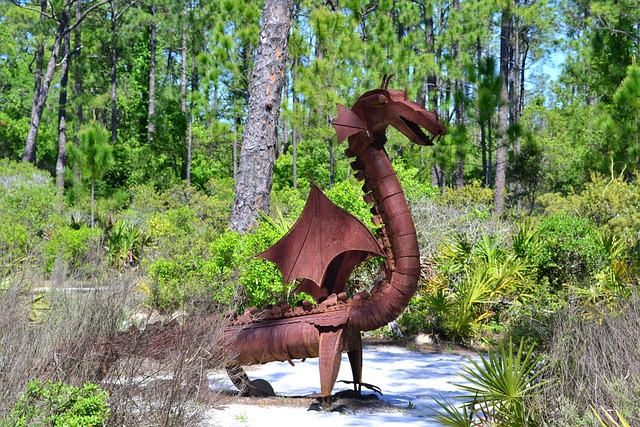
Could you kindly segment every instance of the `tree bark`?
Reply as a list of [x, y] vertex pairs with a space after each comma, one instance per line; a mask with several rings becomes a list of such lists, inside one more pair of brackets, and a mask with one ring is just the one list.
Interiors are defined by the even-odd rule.
[[111, 139], [114, 144], [117, 140], [117, 21], [118, 17], [115, 8], [114, 2], [110, 1], [109, 5], [111, 10], [110, 16], [111, 20], [111, 44], [110, 48], [111, 62], [110, 77], [111, 117], [110, 121], [111, 123]]
[[293, 6], [293, 0], [266, 0], [264, 4], [259, 42], [256, 50], [255, 61], [251, 74], [248, 107], [248, 115], [244, 130], [236, 190], [231, 216], [230, 229], [241, 232], [247, 231], [255, 223], [260, 211], [268, 211], [270, 203], [270, 195], [272, 184], [278, 121], [286, 61]]
[[[181, 112], [186, 124], [188, 119], [187, 114], [187, 30], [188, 1], [183, 1], [181, 37], [181, 61], [180, 88]], [[188, 130], [185, 126], [185, 131], [182, 136], [182, 178], [186, 180], [188, 185], [190, 185], [190, 166], [189, 162], [190, 154], [190, 149], [187, 134]]]
[[32, 114], [31, 121], [26, 141], [22, 160], [28, 162], [35, 163], [36, 157], [37, 135], [39, 131], [41, 119], [48, 96], [51, 83], [55, 72], [57, 60], [58, 59], [61, 46], [61, 40], [63, 36], [60, 29], [55, 36], [54, 44], [52, 48], [52, 52], [48, 62], [46, 71], [43, 77], [40, 89], [34, 98], [32, 106]]
[[[60, 189], [64, 189], [64, 173], [66, 165], [66, 160], [67, 154], [66, 149], [67, 137], [66, 133], [67, 111], [67, 94], [70, 54], [70, 34], [67, 32], [64, 38], [63, 47], [63, 57], [61, 65], [61, 75], [59, 101], [58, 120], [58, 153], [56, 165], [56, 186]], [[61, 19], [67, 26], [70, 19], [69, 12], [66, 8], [62, 13]]]
[[[36, 65], [34, 83], [34, 92], [31, 113], [31, 122], [32, 124], [37, 113], [36, 107], [37, 108], [36, 100], [39, 98], [41, 90], [43, 77], [44, 57], [44, 42], [38, 44], [34, 61]], [[36, 159], [36, 148], [35, 139], [31, 140], [28, 137], [25, 147], [22, 160], [35, 163]], [[45, 19], [45, 14], [47, 7], [47, 1], [43, 0], [41, 3], [41, 11], [40, 20], [42, 23]]]
[[297, 58], [296, 61], [292, 64], [291, 69], [292, 104], [292, 145], [293, 179], [293, 188], [297, 190], [297, 180], [298, 176], [297, 165], [297, 156], [298, 136], [298, 132], [297, 113], [299, 100], [298, 95], [295, 89], [296, 76], [296, 72], [295, 68], [297, 65]]
[[[83, 87], [83, 73], [79, 61], [82, 43], [82, 39], [80, 26], [79, 25], [74, 35], [74, 76], [73, 99], [75, 106], [75, 120], [73, 121], [75, 138], [75, 143], [78, 144], [78, 135], [80, 127], [84, 123], [83, 104], [81, 98], [84, 90]], [[82, 15], [82, 2], [78, 1], [76, 4], [76, 20], [79, 20]]]
[[[464, 126], [463, 93], [463, 86], [461, 78], [457, 77], [454, 83], [455, 96], [454, 99], [454, 106], [455, 122], [456, 126], [460, 128]], [[456, 150], [456, 156], [455, 185], [456, 189], [463, 189], [465, 182], [464, 178], [465, 158], [466, 149], [459, 145]], [[455, 42], [452, 47], [457, 64], [462, 64], [460, 48], [459, 43]], [[452, 6], [455, 12], [459, 14], [460, 6], [460, 0], [454, 0]]]
[[152, 144], [154, 140], [156, 131], [155, 115], [156, 81], [156, 53], [157, 37], [156, 33], [157, 29], [156, 18], [156, 13], [157, 7], [155, 3], [152, 3], [151, 8], [150, 39], [149, 90], [148, 113], [148, 140], [149, 144]]
[[506, 169], [508, 138], [508, 133], [509, 107], [508, 102], [509, 96], [508, 92], [509, 82], [509, 51], [511, 23], [511, 12], [508, 8], [502, 11], [501, 22], [500, 47], [500, 74], [502, 79], [501, 92], [501, 100], [498, 112], [498, 130], [499, 136], [496, 149], [496, 161], [494, 191], [494, 211], [496, 215], [502, 215], [505, 207], [506, 177]]

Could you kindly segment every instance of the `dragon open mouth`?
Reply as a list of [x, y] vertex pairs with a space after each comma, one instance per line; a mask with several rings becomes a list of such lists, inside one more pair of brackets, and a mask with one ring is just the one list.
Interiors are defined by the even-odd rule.
[[421, 141], [426, 145], [432, 145], [433, 138], [426, 134], [421, 126], [414, 122], [402, 116], [400, 117], [413, 133], [420, 138]]

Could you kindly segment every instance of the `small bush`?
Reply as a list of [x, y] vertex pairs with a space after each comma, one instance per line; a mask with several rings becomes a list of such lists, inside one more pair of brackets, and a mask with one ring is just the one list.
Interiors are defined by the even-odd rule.
[[606, 256], [604, 249], [600, 243], [595, 225], [588, 219], [568, 214], [556, 214], [543, 219], [538, 226], [540, 244], [534, 261], [538, 272], [539, 279], [547, 278], [549, 282], [555, 289], [560, 289], [564, 285], [568, 284], [582, 286], [586, 284], [593, 273], [604, 266], [606, 261]]
[[482, 186], [480, 182], [481, 181], [473, 180], [460, 189], [454, 190], [452, 189], [448, 191], [437, 200], [447, 206], [461, 206], [472, 207], [479, 214], [484, 213], [488, 213], [491, 209], [493, 205], [493, 190]]
[[100, 230], [82, 225], [77, 230], [66, 226], [57, 228], [53, 232], [50, 240], [46, 242], [44, 246], [45, 262], [45, 272], [50, 274], [53, 269], [56, 262], [61, 261], [71, 267], [71, 273], [81, 271], [90, 257], [92, 251], [97, 249], [100, 238]]
[[55, 227], [61, 225], [62, 219], [57, 210], [61, 203], [61, 199], [57, 196], [55, 187], [48, 173], [38, 170], [32, 164], [12, 162], [6, 159], [0, 159], [0, 260], [4, 269], [9, 270], [17, 268], [25, 261], [35, 262], [41, 250], [41, 243], [51, 237], [52, 231]]
[[108, 394], [93, 383], [86, 383], [82, 388], [60, 382], [32, 380], [27, 386], [26, 390], [11, 411], [10, 420], [17, 427], [39, 425], [49, 425], [55, 427], [96, 427], [105, 425], [109, 415]]

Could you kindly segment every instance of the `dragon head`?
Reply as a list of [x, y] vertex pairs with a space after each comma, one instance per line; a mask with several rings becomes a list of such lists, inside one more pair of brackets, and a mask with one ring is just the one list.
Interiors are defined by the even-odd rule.
[[388, 126], [394, 127], [416, 144], [423, 145], [433, 145], [433, 141], [446, 133], [445, 127], [439, 120], [436, 114], [428, 111], [421, 104], [408, 100], [407, 91], [387, 89], [390, 77], [385, 76], [380, 88], [366, 92], [357, 100], [351, 109], [337, 103], [338, 114], [332, 123], [338, 135], [339, 142], [351, 136], [364, 131], [373, 136], [384, 134]]

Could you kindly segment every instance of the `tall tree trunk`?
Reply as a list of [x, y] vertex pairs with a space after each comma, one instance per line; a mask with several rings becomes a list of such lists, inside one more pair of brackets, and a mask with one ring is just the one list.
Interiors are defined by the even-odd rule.
[[502, 11], [501, 22], [500, 45], [500, 74], [502, 79], [501, 94], [501, 101], [498, 112], [498, 130], [499, 136], [496, 149], [496, 164], [494, 188], [494, 207], [496, 215], [502, 215], [505, 207], [506, 177], [506, 169], [508, 138], [509, 107], [508, 103], [509, 97], [508, 91], [509, 83], [509, 64], [511, 19], [512, 19], [510, 8], [507, 8]]
[[111, 139], [114, 144], [117, 140], [117, 21], [117, 17], [114, 2], [110, 0], [111, 30], [111, 47], [110, 45], [111, 62], [110, 79], [111, 85], [110, 89], [111, 105], [111, 115], [110, 119], [111, 127]]
[[36, 157], [37, 136], [39, 131], [42, 115], [44, 110], [55, 71], [57, 62], [59, 56], [63, 34], [63, 30], [60, 26], [56, 34], [52, 50], [42, 82], [39, 91], [35, 94], [32, 105], [32, 114], [31, 121], [25, 145], [25, 148], [22, 161], [35, 163]]
[[246, 231], [255, 223], [260, 211], [268, 211], [273, 177], [273, 167], [275, 160], [275, 146], [277, 138], [277, 128], [286, 62], [289, 33], [293, 8], [293, 0], [266, 0], [264, 4], [259, 41], [255, 56], [255, 61], [251, 75], [248, 108], [248, 117], [245, 125], [240, 157], [240, 164], [236, 186], [236, 192], [232, 210], [230, 228], [242, 232]]
[[233, 174], [234, 182], [238, 181], [237, 180], [238, 172], [238, 137], [239, 129], [241, 122], [237, 112], [234, 112], [234, 122], [233, 145]]
[[95, 193], [95, 177], [91, 177], [91, 190], [90, 197], [91, 197], [90, 204], [91, 202], [90, 210], [91, 208], [90, 217], [90, 222], [92, 229], [95, 225], [94, 217]]
[[[454, 110], [456, 127], [460, 128], [464, 126], [463, 109], [463, 86], [461, 78], [457, 77], [454, 83], [454, 89], [455, 93], [454, 100]], [[455, 183], [456, 189], [461, 189], [465, 183], [464, 178], [465, 156], [466, 150], [464, 146], [464, 142], [460, 142], [456, 148], [456, 158]], [[455, 42], [452, 47], [456, 61], [459, 65], [462, 62], [459, 44]], [[454, 0], [452, 6], [456, 13], [459, 13], [460, 5], [460, 0]]]
[[298, 65], [298, 58], [294, 58], [291, 65], [291, 71], [292, 115], [292, 147], [293, 179], [293, 188], [297, 190], [297, 180], [298, 176], [297, 165], [297, 156], [298, 138], [299, 140], [298, 131], [297, 114], [299, 101], [298, 94], [295, 88], [296, 76], [296, 68]]
[[[186, 177], [187, 185], [191, 185], [191, 171], [192, 157], [193, 135], [193, 100], [189, 103], [188, 118], [187, 143], [187, 175]], [[191, 77], [191, 93], [193, 94], [197, 86], [195, 72], [195, 58], [192, 58]]]
[[[438, 107], [438, 97], [437, 82], [436, 69], [432, 70], [429, 70], [426, 80], [426, 88], [427, 98], [429, 102], [429, 109], [432, 110], [437, 111]], [[426, 49], [427, 53], [434, 57], [435, 53], [435, 34], [433, 16], [424, 9], [423, 12], [425, 14], [424, 19], [426, 30], [425, 32], [426, 36]]]
[[[510, 44], [509, 95], [509, 128], [519, 124], [521, 111], [520, 108], [520, 74], [521, 62], [519, 24], [519, 18], [516, 13], [511, 19], [510, 38]], [[507, 187], [514, 195], [516, 207], [519, 211], [522, 205], [522, 189], [519, 182], [510, 182]], [[510, 140], [509, 150], [516, 154], [520, 153], [520, 136], [515, 134], [515, 140]]]
[[[181, 46], [181, 61], [180, 88], [181, 112], [184, 121], [189, 120], [187, 116], [187, 29], [188, 0], [184, 0], [182, 13]], [[182, 136], [182, 178], [187, 180], [187, 185], [190, 185], [190, 165], [188, 160], [190, 156], [187, 134], [188, 129], [185, 126], [185, 131]]]
[[[66, 165], [66, 159], [67, 155], [66, 150], [67, 137], [66, 133], [67, 111], [67, 97], [68, 75], [70, 56], [70, 34], [67, 32], [64, 38], [63, 47], [63, 57], [61, 65], [61, 75], [59, 101], [58, 118], [58, 152], [56, 166], [56, 186], [60, 189], [64, 189], [64, 173]], [[70, 18], [68, 9], [64, 9], [61, 15], [61, 20], [68, 24]]]
[[486, 132], [486, 123], [480, 123], [480, 137], [482, 157], [482, 164], [484, 181], [483, 183], [484, 187], [489, 188], [491, 187], [491, 180], [489, 174], [489, 169], [487, 157], [488, 151], [487, 145]]
[[[83, 103], [81, 98], [84, 90], [83, 87], [83, 72], [79, 61], [82, 44], [81, 29], [79, 25], [74, 34], [74, 77], [73, 98], [75, 105], [75, 119], [73, 122], [74, 127], [75, 143], [78, 144], [78, 137], [80, 126], [84, 123]], [[79, 0], [76, 4], [76, 20], [79, 21], [82, 15], [82, 2]]]
[[[485, 188], [489, 188], [492, 186], [492, 182], [490, 178], [490, 171], [489, 173], [490, 164], [487, 159], [488, 155], [487, 139], [486, 130], [486, 124], [484, 119], [479, 121], [480, 131], [480, 138], [482, 158], [483, 184]], [[482, 60], [482, 46], [480, 37], [477, 37], [476, 42], [476, 59], [478, 68], [479, 68]]]
[[148, 140], [149, 144], [152, 144], [154, 140], [156, 131], [155, 112], [156, 90], [156, 53], [157, 37], [156, 33], [157, 29], [156, 18], [156, 13], [157, 7], [154, 1], [151, 6], [150, 38], [150, 49], [149, 72], [149, 90], [148, 113]]
[[[37, 114], [37, 107], [36, 100], [39, 98], [42, 86], [44, 62], [44, 41], [43, 41], [37, 45], [35, 58], [34, 60], [36, 68], [34, 72], [35, 76], [34, 81], [33, 99], [31, 113], [31, 123], [33, 123], [35, 115]], [[28, 137], [25, 147], [22, 160], [35, 163], [36, 159], [36, 149], [35, 138], [30, 142]], [[41, 0], [41, 9], [40, 22], [42, 23], [45, 19], [45, 14], [47, 7], [47, 0]]]

